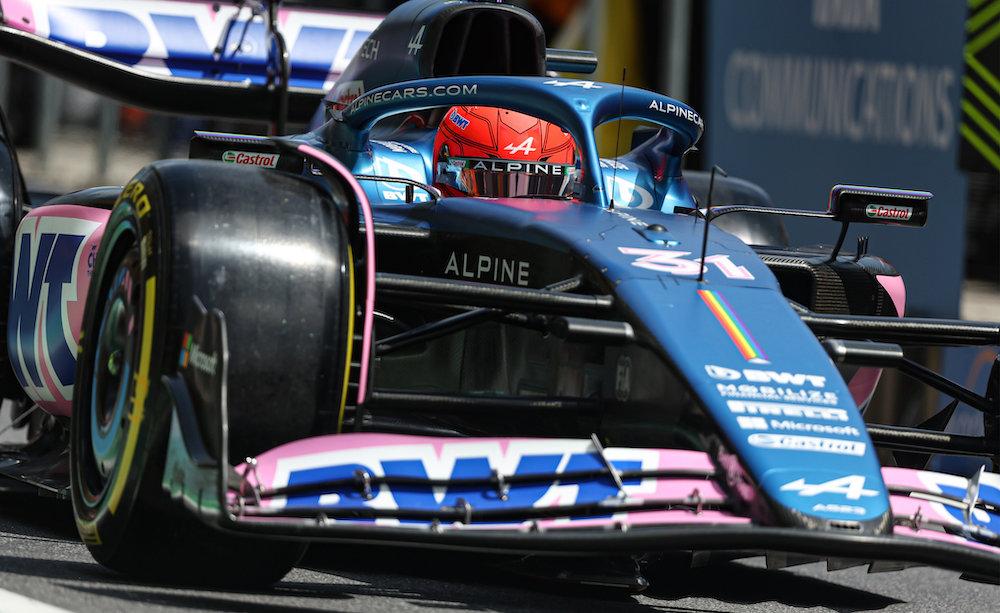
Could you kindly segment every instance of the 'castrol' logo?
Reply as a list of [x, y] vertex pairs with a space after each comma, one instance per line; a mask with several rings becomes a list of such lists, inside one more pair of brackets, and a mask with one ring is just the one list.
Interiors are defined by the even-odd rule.
[[246, 152], [229, 150], [223, 153], [221, 158], [223, 162], [240, 165], [246, 165], [267, 168], [276, 168], [279, 157], [279, 154], [274, 154], [254, 152]]
[[868, 204], [865, 209], [866, 216], [870, 218], [881, 219], [887, 219], [905, 221], [909, 220], [912, 216], [913, 209], [909, 207], [886, 205]]

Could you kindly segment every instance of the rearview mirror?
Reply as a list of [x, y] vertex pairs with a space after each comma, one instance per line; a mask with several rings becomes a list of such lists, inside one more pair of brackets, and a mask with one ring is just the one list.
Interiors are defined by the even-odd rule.
[[922, 227], [926, 224], [928, 212], [928, 202], [933, 196], [931, 192], [910, 190], [846, 185], [835, 185], [831, 191], [827, 212], [836, 220], [851, 223], [872, 223], [918, 227]]

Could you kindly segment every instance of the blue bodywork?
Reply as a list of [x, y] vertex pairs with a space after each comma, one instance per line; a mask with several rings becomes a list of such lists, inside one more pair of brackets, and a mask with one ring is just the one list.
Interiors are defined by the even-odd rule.
[[[840, 374], [815, 337], [788, 304], [773, 274], [750, 247], [719, 228], [710, 228], [704, 281], [697, 280], [704, 223], [698, 216], [674, 213], [675, 206], [695, 207], [681, 174], [681, 158], [699, 139], [704, 125], [698, 115], [683, 103], [655, 93], [603, 83], [544, 78], [472, 77], [401, 83], [367, 92], [321, 129], [301, 138], [326, 147], [359, 174], [390, 174], [432, 183], [430, 137], [419, 133], [390, 142], [368, 140], [373, 125], [384, 117], [435, 107], [468, 104], [495, 106], [531, 114], [565, 127], [578, 143], [583, 173], [575, 200], [446, 198], [434, 204], [402, 205], [388, 183], [369, 184], [376, 221], [425, 229], [445, 235], [528, 242], [557, 258], [561, 253], [583, 262], [616, 296], [626, 316], [687, 385], [718, 427], [722, 446], [717, 456], [735, 455], [740, 461], [730, 465], [730, 481], [749, 480], [770, 504], [749, 503], [779, 515], [778, 522], [817, 527], [841, 520], [859, 521], [877, 531], [886, 525], [889, 503], [878, 460], [862, 418]], [[651, 141], [622, 159], [636, 168], [634, 181], [647, 183], [656, 200], [647, 210], [610, 207], [609, 183], [614, 162], [599, 159], [592, 129], [620, 117], [655, 123], [664, 129]], [[734, 335], [708, 303], [722, 304], [742, 332]], [[446, 277], [463, 274], [429, 266], [424, 274]], [[748, 336], [756, 351], [750, 359], [737, 343]], [[543, 280], [529, 276], [526, 284], [539, 288]], [[530, 262], [529, 271], [543, 268], [544, 262]]]

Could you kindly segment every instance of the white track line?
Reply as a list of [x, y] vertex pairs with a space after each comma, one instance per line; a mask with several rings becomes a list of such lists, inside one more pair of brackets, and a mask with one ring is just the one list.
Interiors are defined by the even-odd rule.
[[12, 592], [0, 588], [0, 613], [68, 613], [70, 611]]

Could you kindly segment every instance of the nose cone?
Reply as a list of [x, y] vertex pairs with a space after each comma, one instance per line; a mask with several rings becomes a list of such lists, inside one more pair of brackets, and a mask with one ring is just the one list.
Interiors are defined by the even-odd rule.
[[[796, 525], [819, 530], [850, 530], [865, 534], [880, 534], [889, 527], [888, 518], [889, 503], [884, 484], [878, 475], [856, 474], [841, 470], [825, 469], [789, 468], [768, 470], [761, 482], [780, 507], [776, 518], [779, 523]], [[854, 426], [839, 426], [844, 429]]]

